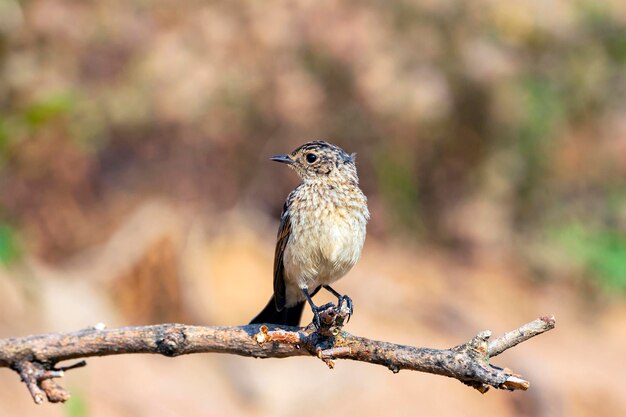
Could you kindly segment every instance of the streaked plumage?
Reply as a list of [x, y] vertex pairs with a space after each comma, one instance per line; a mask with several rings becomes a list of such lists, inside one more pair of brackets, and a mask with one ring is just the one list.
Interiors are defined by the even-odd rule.
[[300, 176], [303, 182], [289, 194], [283, 208], [276, 246], [274, 268], [274, 295], [266, 307], [252, 322], [297, 325], [306, 299], [305, 290], [312, 296], [322, 287], [331, 284], [346, 274], [359, 259], [366, 234], [366, 226], [369, 216], [366, 197], [359, 188], [354, 154], [350, 155], [337, 146], [321, 141], [315, 141], [304, 144], [289, 155], [271, 158], [276, 161], [288, 163]]

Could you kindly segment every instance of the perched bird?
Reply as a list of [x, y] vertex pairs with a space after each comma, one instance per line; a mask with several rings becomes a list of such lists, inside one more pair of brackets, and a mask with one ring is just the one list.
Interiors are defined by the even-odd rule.
[[314, 304], [311, 298], [322, 286], [337, 297], [339, 301], [345, 300], [352, 312], [352, 301], [331, 288], [331, 284], [346, 274], [357, 262], [361, 254], [366, 234], [366, 226], [369, 216], [366, 197], [359, 187], [354, 154], [350, 155], [337, 146], [323, 141], [312, 141], [301, 146], [288, 155], [271, 157], [273, 161], [284, 163], [296, 171], [302, 181], [288, 196], [283, 207], [277, 239], [274, 263], [274, 294], [265, 308], [250, 323], [269, 323], [295, 326], [299, 325], [305, 301], [309, 302], [314, 315], [314, 323], [319, 328], [319, 308]]

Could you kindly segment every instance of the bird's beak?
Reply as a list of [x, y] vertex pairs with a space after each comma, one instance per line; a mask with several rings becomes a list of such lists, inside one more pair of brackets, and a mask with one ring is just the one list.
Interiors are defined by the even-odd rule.
[[296, 162], [287, 155], [280, 155], [278, 156], [274, 156], [270, 158], [272, 161], [289, 164], [294, 164], [292, 163]]

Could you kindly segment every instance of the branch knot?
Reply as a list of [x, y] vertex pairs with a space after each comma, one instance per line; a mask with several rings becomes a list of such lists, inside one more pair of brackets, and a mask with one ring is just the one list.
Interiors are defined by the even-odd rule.
[[174, 357], [183, 353], [187, 343], [187, 338], [183, 329], [176, 327], [167, 328], [156, 341], [157, 352], [168, 357]]

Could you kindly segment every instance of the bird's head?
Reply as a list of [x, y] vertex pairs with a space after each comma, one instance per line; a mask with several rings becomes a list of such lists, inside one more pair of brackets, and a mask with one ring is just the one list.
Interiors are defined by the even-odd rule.
[[271, 160], [287, 164], [296, 171], [304, 182], [331, 180], [339, 182], [349, 182], [358, 183], [355, 161], [356, 154], [349, 154], [337, 146], [324, 141], [312, 141], [302, 145], [288, 155], [274, 156]]

